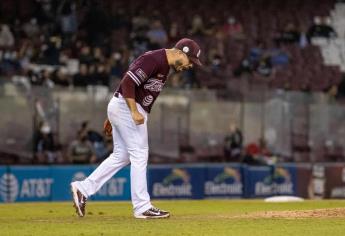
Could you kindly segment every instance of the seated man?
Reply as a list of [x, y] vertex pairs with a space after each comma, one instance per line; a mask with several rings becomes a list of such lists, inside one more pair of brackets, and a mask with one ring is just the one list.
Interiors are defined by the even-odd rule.
[[68, 149], [68, 156], [70, 161], [74, 164], [82, 164], [91, 163], [95, 162], [96, 158], [93, 147], [90, 141], [87, 140], [87, 136], [82, 132], [78, 132], [78, 136], [76, 140], [73, 141], [70, 145]]

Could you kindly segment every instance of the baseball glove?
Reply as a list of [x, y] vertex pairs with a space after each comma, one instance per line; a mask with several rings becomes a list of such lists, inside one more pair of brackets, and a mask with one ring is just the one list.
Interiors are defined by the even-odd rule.
[[111, 135], [112, 137], [112, 126], [109, 120], [107, 119], [106, 119], [103, 126], [103, 130], [106, 136], [110, 137]]

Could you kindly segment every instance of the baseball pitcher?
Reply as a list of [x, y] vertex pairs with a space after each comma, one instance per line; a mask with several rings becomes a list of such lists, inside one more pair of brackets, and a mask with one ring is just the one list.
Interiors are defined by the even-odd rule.
[[194, 64], [201, 66], [202, 65], [199, 59], [200, 53], [200, 46], [194, 41], [187, 38], [182, 38], [172, 49], [161, 49], [147, 52], [139, 57], [130, 65], [113, 97], [108, 104], [107, 113], [108, 118], [104, 124], [104, 130], [106, 134], [113, 136], [113, 153], [99, 165], [95, 171], [83, 181], [76, 181], [71, 183], [71, 189], [73, 197], [74, 206], [77, 214], [82, 218], [85, 214], [86, 201], [89, 197], [97, 192], [102, 186], [107, 181], [121, 169], [131, 163], [130, 175], [131, 181], [131, 196], [134, 212], [134, 217], [142, 219], [155, 218], [166, 218], [170, 216], [169, 212], [155, 207], [151, 204], [150, 197], [147, 190], [147, 179], [146, 175], [149, 151], [148, 142], [147, 119], [153, 104], [160, 93], [167, 79], [170, 69], [180, 72], [192, 68]]

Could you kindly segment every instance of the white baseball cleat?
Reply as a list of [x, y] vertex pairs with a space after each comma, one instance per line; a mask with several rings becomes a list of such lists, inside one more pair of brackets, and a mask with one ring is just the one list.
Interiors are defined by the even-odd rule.
[[72, 182], [71, 185], [71, 189], [73, 201], [74, 205], [73, 205], [75, 209], [78, 216], [83, 217], [85, 216], [85, 211], [87, 198], [80, 192], [76, 186], [75, 182]]

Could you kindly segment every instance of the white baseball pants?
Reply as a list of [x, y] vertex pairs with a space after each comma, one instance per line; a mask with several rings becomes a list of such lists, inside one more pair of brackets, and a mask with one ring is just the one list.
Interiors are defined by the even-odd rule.
[[101, 187], [107, 181], [121, 169], [130, 163], [131, 163], [130, 175], [131, 181], [131, 196], [134, 212], [134, 214], [141, 214], [152, 207], [147, 189], [147, 176], [148, 150], [147, 113], [138, 103], [137, 106], [138, 110], [145, 118], [145, 123], [141, 125], [136, 125], [133, 120], [129, 109], [124, 98], [120, 97], [113, 97], [109, 103], [107, 111], [108, 115], [108, 118], [112, 125], [113, 145], [113, 153], [106, 159], [94, 170], [92, 174], [83, 181], [76, 182], [76, 186], [84, 196], [89, 197], [97, 192]]

